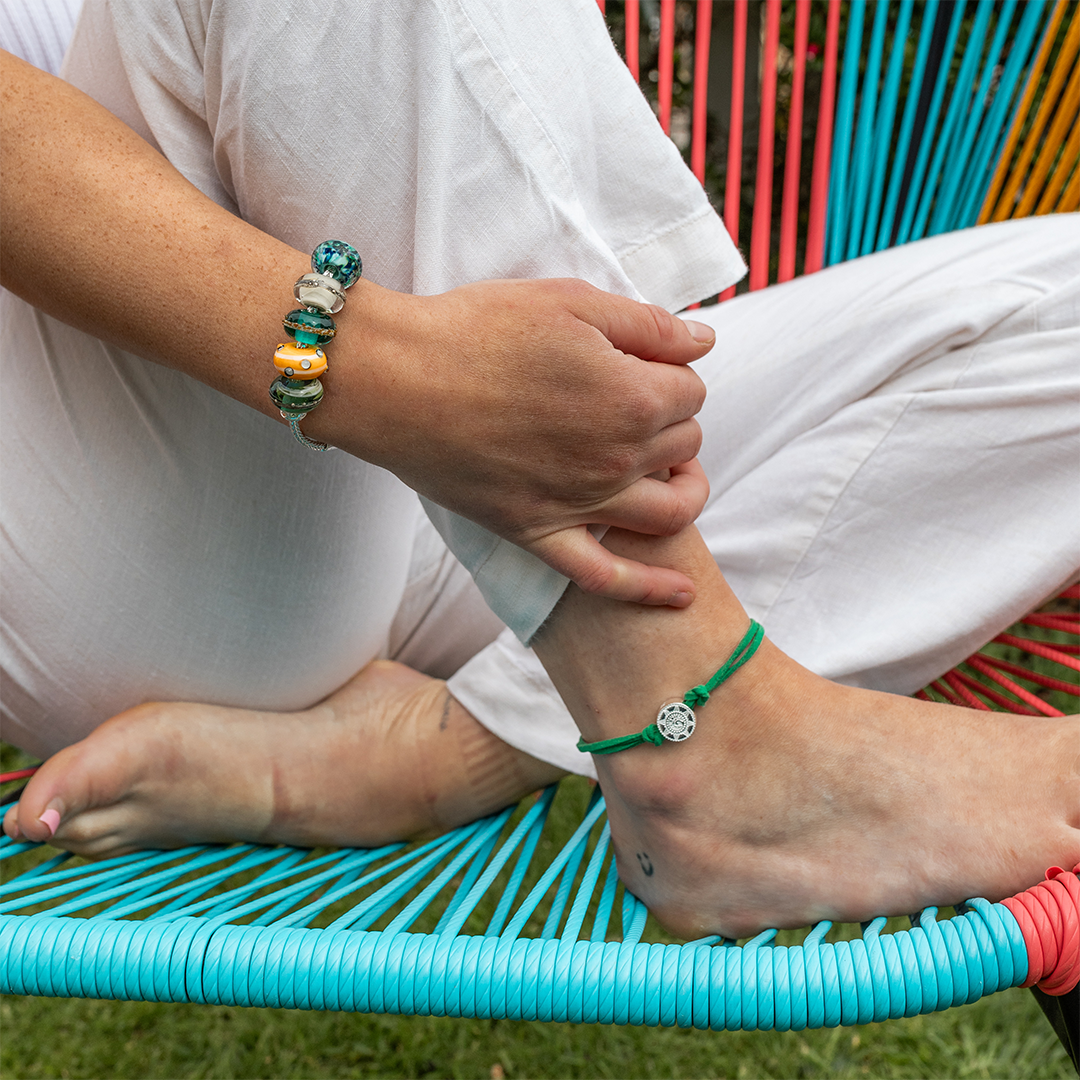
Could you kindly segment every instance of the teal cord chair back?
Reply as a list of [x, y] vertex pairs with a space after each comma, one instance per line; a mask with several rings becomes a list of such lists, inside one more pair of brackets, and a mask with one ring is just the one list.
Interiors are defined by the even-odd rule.
[[[308, 851], [242, 844], [144, 852], [88, 864], [38, 845], [0, 840], [0, 989], [9, 993], [462, 1016], [780, 1030], [859, 1023], [944, 1009], [1033, 978], [1023, 931], [1008, 905], [974, 899], [947, 919], [930, 907], [901, 926], [879, 918], [862, 927], [816, 926], [807, 933], [767, 931], [742, 945], [716, 937], [672, 944], [648, 920], [645, 907], [618, 882], [600, 790], [569, 780], [525, 803], [422, 844], [355, 850]], [[679, 4], [660, 0], [656, 26], [643, 26], [637, 0], [606, 4], [608, 20], [634, 74], [656, 72], [656, 111], [666, 131], [688, 116], [687, 150], [696, 174], [716, 192], [733, 236], [749, 221], [751, 290], [883, 247], [1017, 213], [1065, 211], [1080, 206], [1076, 59], [1080, 17], [1065, 0], [867, 3], [815, 0]], [[977, 708], [1047, 715], [1077, 710], [1079, 589], [1073, 587], [923, 691], [922, 696]], [[724, 137], [709, 139], [709, 52], [725, 62]], [[744, 184], [744, 133], [757, 118], [754, 181]]]

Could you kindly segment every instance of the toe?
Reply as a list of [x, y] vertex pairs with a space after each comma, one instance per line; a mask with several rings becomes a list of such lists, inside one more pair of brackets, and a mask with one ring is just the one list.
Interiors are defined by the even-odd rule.
[[[29, 786], [15, 808], [16, 812], [13, 825], [20, 838], [37, 842], [48, 842], [52, 840], [60, 828], [65, 815], [64, 801], [56, 797], [49, 798], [49, 793], [47, 789], [32, 793]], [[5, 819], [5, 832], [8, 827], [8, 819]]]
[[86, 768], [79, 768], [82, 755], [80, 751], [81, 744], [75, 744], [60, 751], [48, 759], [29, 780], [17, 804], [9, 811], [4, 823], [5, 832], [10, 836], [17, 834], [19, 838], [36, 842], [50, 842], [63, 836], [65, 824], [74, 816], [85, 809], [89, 795]]
[[18, 804], [16, 803], [9, 808], [4, 817], [3, 826], [3, 830], [6, 836], [13, 840], [20, 840], [22, 838], [18, 825]]

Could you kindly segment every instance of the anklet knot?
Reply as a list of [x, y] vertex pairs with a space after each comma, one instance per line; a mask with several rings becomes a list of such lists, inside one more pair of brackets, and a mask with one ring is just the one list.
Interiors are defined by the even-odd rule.
[[1056, 866], [1046, 870], [1046, 880], [1020, 894], [1002, 901], [1017, 920], [1028, 951], [1029, 971], [1023, 987], [1036, 985], [1047, 995], [1059, 996], [1069, 993], [1080, 981], [1080, 883], [1077, 876], [1080, 872], [1080, 863], [1070, 872]]
[[[576, 746], [580, 752], [602, 755], [611, 754], [646, 743], [661, 746], [665, 741], [684, 742], [694, 731], [696, 720], [693, 709], [709, 700], [711, 692], [728, 679], [754, 655], [764, 637], [763, 627], [752, 619], [749, 628], [732, 653], [708, 682], [692, 688], [684, 696], [682, 705], [669, 704], [662, 707], [656, 721], [638, 733], [590, 743], [580, 738]], [[677, 709], [682, 712], [678, 723], [672, 724], [672, 715]]]

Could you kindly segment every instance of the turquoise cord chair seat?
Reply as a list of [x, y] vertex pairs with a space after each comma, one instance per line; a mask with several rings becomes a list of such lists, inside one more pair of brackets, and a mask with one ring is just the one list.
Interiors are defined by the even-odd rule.
[[[947, 1008], [1023, 982], [1029, 968], [1024, 940], [1008, 909], [978, 899], [954, 918], [938, 921], [934, 908], [919, 914], [910, 929], [884, 933], [885, 918], [867, 925], [855, 939], [826, 942], [829, 923], [820, 923], [800, 944], [780, 945], [773, 929], [740, 946], [715, 937], [683, 945], [642, 942], [647, 910], [617, 883], [602, 799], [596, 794], [576, 831], [541, 871], [534, 865], [555, 793], [549, 788], [524, 812], [505, 811], [420, 846], [314, 853], [279, 847], [192, 847], [179, 852], [147, 852], [65, 870], [65, 856], [55, 856], [5, 884], [0, 912], [0, 983], [6, 993], [459, 1016], [734, 1029], [800, 1029], [884, 1020]], [[0, 854], [14, 857], [31, 845], [6, 844]], [[537, 879], [530, 889], [521, 888], [530, 869]], [[31, 906], [37, 914], [9, 914]]]

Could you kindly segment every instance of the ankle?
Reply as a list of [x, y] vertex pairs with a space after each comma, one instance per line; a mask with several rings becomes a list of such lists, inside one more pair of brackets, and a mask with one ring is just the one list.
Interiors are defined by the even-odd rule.
[[735, 648], [751, 622], [723, 578], [696, 530], [691, 527], [674, 537], [650, 537], [611, 529], [603, 543], [618, 555], [651, 564], [667, 566], [687, 574], [698, 584], [698, 599], [687, 609], [644, 607], [584, 593], [572, 584], [532, 646], [554, 681], [587, 743], [637, 733], [655, 720], [662, 705], [683, 699], [688, 690], [707, 681]]

